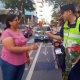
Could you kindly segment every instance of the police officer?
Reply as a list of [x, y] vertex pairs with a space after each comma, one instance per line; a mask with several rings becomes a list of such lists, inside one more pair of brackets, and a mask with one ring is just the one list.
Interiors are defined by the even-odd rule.
[[[75, 6], [72, 4], [69, 4], [61, 6], [61, 12], [62, 16], [65, 21], [64, 28], [64, 41], [65, 47], [71, 46], [73, 44], [78, 44], [79, 46], [80, 42], [80, 34], [79, 36], [80, 32], [80, 18], [76, 17], [75, 14]], [[68, 80], [80, 80], [80, 59], [71, 70], [69, 73], [68, 78]]]

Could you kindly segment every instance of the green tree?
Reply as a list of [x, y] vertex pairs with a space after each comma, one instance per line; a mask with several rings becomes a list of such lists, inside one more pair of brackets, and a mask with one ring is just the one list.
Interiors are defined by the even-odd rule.
[[33, 0], [0, 0], [5, 4], [5, 8], [9, 8], [14, 9], [16, 8], [21, 9], [22, 8], [30, 11], [34, 11], [35, 9], [34, 5], [35, 3], [31, 1]]
[[53, 8], [53, 12], [52, 16], [53, 18], [57, 18], [58, 14], [55, 10], [57, 9], [55, 8], [59, 8], [61, 5], [73, 3], [78, 6], [79, 6], [80, 9], [80, 0], [47, 0], [48, 2], [54, 5]]
[[[34, 11], [35, 9], [34, 5], [36, 4], [31, 0], [1, 0], [5, 5], [6, 10], [7, 8], [11, 8], [10, 13], [12, 13], [17, 12], [14, 10], [18, 9], [18, 14], [19, 12], [20, 17], [22, 17], [22, 23], [25, 23], [26, 20], [25, 15], [25, 10], [30, 11]], [[20, 12], [21, 11], [23, 12]]]
[[57, 7], [65, 4], [74, 3], [75, 5], [79, 5], [80, 4], [80, 0], [47, 0], [52, 3], [53, 3], [54, 7], [54, 8], [58, 8]]

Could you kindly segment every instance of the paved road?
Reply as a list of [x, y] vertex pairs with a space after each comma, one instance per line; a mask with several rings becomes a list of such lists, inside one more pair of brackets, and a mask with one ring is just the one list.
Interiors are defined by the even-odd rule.
[[[41, 42], [40, 44], [37, 44], [42, 46], [41, 47], [38, 53], [38, 50], [37, 52], [35, 51], [30, 55], [32, 56], [30, 56], [33, 62], [32, 61], [31, 66], [28, 67], [27, 65], [26, 67], [30, 68], [26, 70], [25, 71], [23, 77], [24, 78], [21, 80], [25, 80], [23, 79], [27, 80], [62, 80], [61, 71], [60, 69], [55, 69], [55, 65], [53, 55], [53, 51], [52, 50], [53, 48], [51, 44], [45, 44], [47, 45], [44, 44], [41, 45]], [[37, 54], [37, 58], [36, 56]]]
[[[34, 51], [30, 52], [30, 56], [31, 62], [29, 66], [26, 64], [26, 66], [22, 80], [62, 80], [61, 71], [60, 69], [55, 69], [55, 68], [54, 53], [52, 49], [53, 49], [53, 48], [52, 44], [48, 43], [49, 44], [39, 43], [38, 42], [39, 49], [36, 51]], [[1, 71], [0, 69], [0, 80], [2, 80], [2, 76]], [[2, 46], [3, 45], [0, 45], [0, 51]]]
[[[61, 80], [61, 75], [60, 71], [55, 69], [55, 67], [53, 55], [52, 52], [53, 54], [52, 49], [52, 47], [51, 46], [47, 47], [49, 45], [45, 45], [47, 46], [42, 47], [41, 48], [38, 59], [37, 60], [37, 61], [34, 71], [33, 75], [31, 80]], [[47, 48], [45, 52], [45, 47]]]

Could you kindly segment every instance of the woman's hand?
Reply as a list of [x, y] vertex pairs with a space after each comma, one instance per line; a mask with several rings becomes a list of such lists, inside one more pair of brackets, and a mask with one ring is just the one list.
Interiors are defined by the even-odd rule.
[[37, 50], [38, 48], [39, 47], [35, 44], [32, 44], [30, 47], [31, 50]]

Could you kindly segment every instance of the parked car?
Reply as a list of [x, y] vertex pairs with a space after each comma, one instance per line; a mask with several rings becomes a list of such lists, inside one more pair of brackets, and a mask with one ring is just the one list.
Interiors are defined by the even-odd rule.
[[43, 41], [47, 42], [50, 41], [49, 37], [43, 32], [50, 32], [50, 27], [49, 26], [47, 27], [37, 28], [37, 29], [34, 36], [34, 41], [36, 42]]

